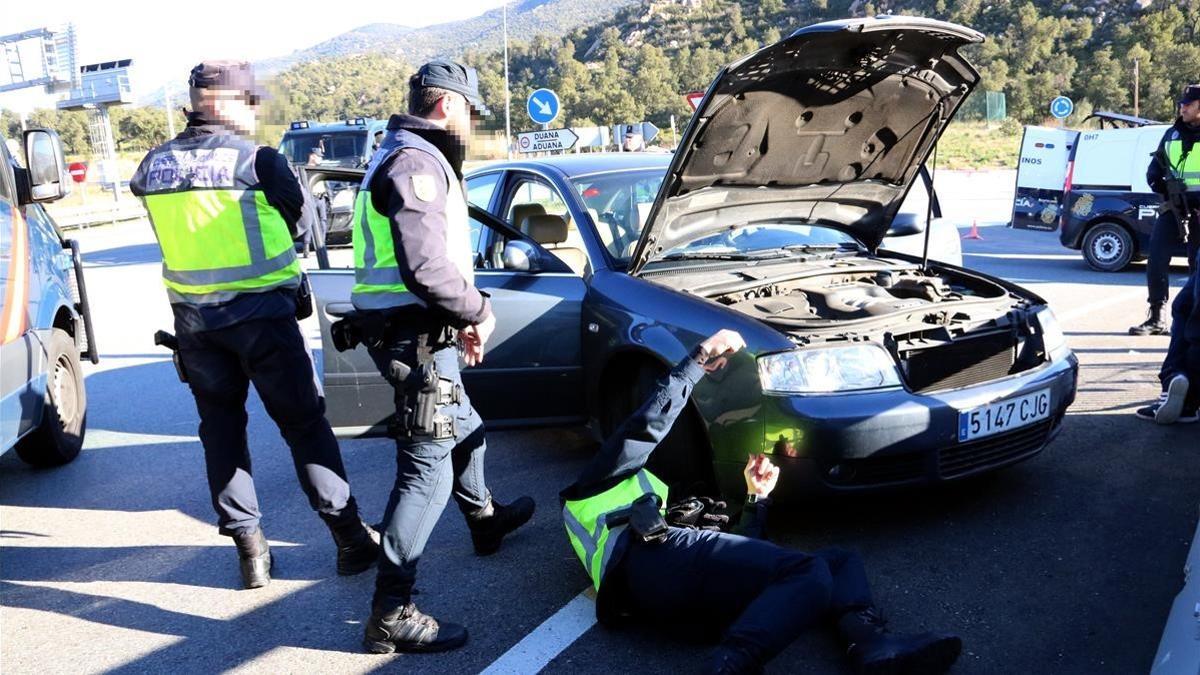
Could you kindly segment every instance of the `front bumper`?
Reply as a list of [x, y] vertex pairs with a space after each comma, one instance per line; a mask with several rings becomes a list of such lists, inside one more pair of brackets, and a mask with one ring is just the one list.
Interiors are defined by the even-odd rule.
[[[762, 436], [759, 444], [749, 443], [750, 452], [767, 452], [782, 469], [777, 494], [783, 498], [823, 493], [861, 492], [963, 479], [1023, 461], [1039, 453], [1057, 434], [1068, 406], [1075, 400], [1079, 361], [1070, 353], [1037, 369], [987, 383], [937, 393], [915, 394], [904, 390], [819, 396], [763, 397]], [[1046, 420], [968, 442], [958, 442], [958, 412], [1044, 389], [1050, 389], [1051, 412]], [[717, 476], [724, 494], [737, 494], [748, 446], [741, 443], [739, 450], [715, 448]]]

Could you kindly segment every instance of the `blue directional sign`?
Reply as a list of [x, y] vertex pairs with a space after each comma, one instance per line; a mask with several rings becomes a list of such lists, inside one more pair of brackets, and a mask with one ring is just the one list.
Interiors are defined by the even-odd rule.
[[1072, 113], [1074, 108], [1073, 102], [1070, 98], [1063, 96], [1058, 96], [1051, 101], [1050, 108], [1050, 112], [1056, 119], [1064, 119]]
[[527, 111], [531, 120], [539, 124], [548, 124], [556, 118], [560, 111], [560, 103], [559, 99], [554, 91], [545, 88], [534, 91], [527, 100]]

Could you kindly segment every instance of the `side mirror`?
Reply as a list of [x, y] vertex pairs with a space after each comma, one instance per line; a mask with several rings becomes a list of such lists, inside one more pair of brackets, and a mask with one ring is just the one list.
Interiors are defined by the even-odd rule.
[[506, 243], [502, 253], [502, 261], [504, 270], [528, 272], [539, 272], [543, 266], [540, 258], [540, 254], [536, 247], [525, 241], [519, 240], [511, 240]]
[[24, 146], [29, 182], [31, 202], [50, 202], [60, 199], [69, 193], [69, 179], [59, 137], [54, 131], [39, 129], [32, 129], [24, 132]]
[[894, 218], [889, 229], [886, 234], [887, 237], [899, 237], [924, 233], [926, 229], [926, 224], [924, 215], [910, 212], [898, 213]]

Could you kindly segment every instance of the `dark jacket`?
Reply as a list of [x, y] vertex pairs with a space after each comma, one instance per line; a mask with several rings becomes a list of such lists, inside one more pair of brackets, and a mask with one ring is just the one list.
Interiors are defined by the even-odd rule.
[[[1182, 141], [1184, 153], [1200, 152], [1195, 146], [1200, 140], [1200, 126], [1193, 126], [1185, 124], [1181, 118], [1177, 118], [1173, 125], [1166, 130], [1147, 169], [1146, 178], [1151, 190], [1160, 195], [1166, 195], [1166, 186], [1165, 181], [1167, 174], [1158, 158], [1166, 158], [1165, 146], [1177, 133]], [[1200, 199], [1189, 194], [1189, 202], [1195, 207], [1200, 208]]]
[[[607, 439], [574, 483], [559, 493], [562, 501], [583, 499], [600, 494], [641, 470], [647, 463], [653, 451], [666, 436], [686, 406], [695, 384], [706, 374], [699, 362], [698, 352], [694, 352], [679, 363], [661, 380], [643, 405], [620, 425], [614, 434]], [[742, 509], [742, 518], [734, 532], [747, 536], [762, 537], [769, 500], [759, 500], [755, 507]], [[626, 544], [618, 540], [610, 564], [616, 564]], [[673, 495], [676, 500], [690, 495]]]
[[[180, 333], [199, 332], [224, 328], [251, 320], [294, 317], [296, 309], [295, 289], [286, 288], [257, 293], [245, 293], [228, 302], [200, 307], [178, 303], [172, 303], [176, 331]], [[303, 237], [314, 222], [314, 207], [284, 157], [273, 148], [263, 145], [256, 151], [254, 168], [259, 180], [259, 187], [270, 205], [277, 209], [285, 221], [294, 240]], [[176, 138], [183, 139], [215, 134], [235, 134], [232, 130], [207, 120], [197, 113], [190, 113], [188, 125]], [[136, 196], [141, 196], [131, 183], [131, 189]]]
[[[382, 159], [368, 186], [373, 207], [390, 220], [396, 257], [402, 278], [408, 290], [458, 328], [481, 323], [491, 314], [490, 303], [462, 274], [448, 255], [446, 244], [446, 201], [449, 196], [448, 187], [441, 178], [445, 173], [440, 162], [427, 152], [413, 148], [404, 148]], [[429, 142], [441, 152], [461, 185], [465, 146], [451, 134], [424, 119], [408, 115], [392, 115], [387, 128], [391, 132], [405, 130]], [[415, 195], [413, 176], [434, 176], [436, 189], [434, 195]]]

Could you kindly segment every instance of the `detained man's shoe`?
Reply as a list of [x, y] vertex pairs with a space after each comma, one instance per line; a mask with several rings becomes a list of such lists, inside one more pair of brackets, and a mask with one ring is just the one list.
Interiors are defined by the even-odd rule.
[[1161, 307], [1151, 307], [1147, 320], [1140, 324], [1129, 328], [1129, 334], [1141, 336], [1154, 335], [1165, 335], [1169, 334], [1169, 330], [1162, 317], [1163, 312]]
[[838, 630], [847, 645], [847, 656], [855, 672], [864, 675], [890, 675], [898, 673], [919, 673], [923, 675], [932, 675], [947, 672], [961, 653], [961, 639], [950, 634], [929, 632], [913, 635], [894, 635], [887, 632], [886, 622], [874, 607], [857, 612], [846, 613], [838, 622]]
[[488, 556], [498, 551], [505, 536], [529, 521], [535, 511], [535, 504], [532, 498], [524, 495], [506, 506], [492, 499], [486, 508], [467, 516], [468, 523], [475, 552], [479, 556]]
[[763, 665], [742, 651], [738, 649], [722, 645], [712, 652], [706, 671], [706, 675], [762, 675]]
[[269, 584], [272, 561], [267, 541], [260, 528], [256, 528], [252, 530], [235, 533], [233, 537], [238, 552], [240, 572], [244, 589], [252, 589], [264, 587]]
[[1155, 414], [1154, 421], [1159, 424], [1168, 425], [1180, 421], [1185, 407], [1189, 386], [1188, 378], [1184, 375], [1178, 374], [1171, 378], [1160, 398], [1159, 404]]
[[371, 653], [384, 654], [396, 652], [438, 652], [456, 649], [467, 643], [468, 635], [465, 627], [457, 624], [440, 622], [420, 612], [412, 602], [386, 613], [374, 609], [365, 629], [364, 648]]

